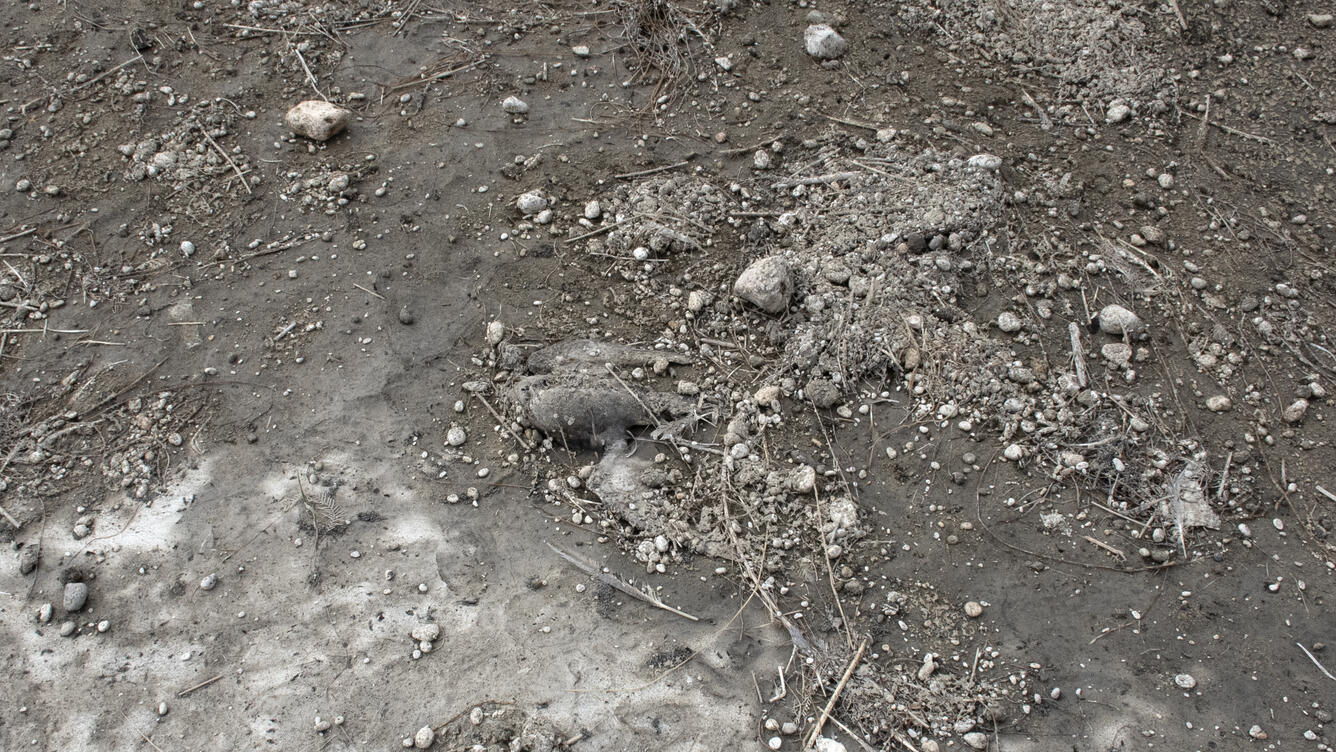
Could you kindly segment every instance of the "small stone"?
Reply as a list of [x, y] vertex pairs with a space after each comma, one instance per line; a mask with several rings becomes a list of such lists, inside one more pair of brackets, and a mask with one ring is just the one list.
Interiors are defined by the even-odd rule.
[[802, 465], [793, 471], [790, 482], [792, 489], [799, 494], [806, 494], [810, 493], [815, 489], [817, 477], [815, 469], [809, 465]]
[[745, 269], [737, 279], [733, 288], [734, 294], [771, 314], [777, 314], [786, 310], [793, 288], [793, 284], [788, 265], [782, 257], [770, 256], [755, 261]]
[[[998, 156], [990, 154], [977, 154], [972, 156], [967, 160], [967, 164], [972, 167], [993, 171], [999, 170], [1002, 165], [1002, 158]], [[880, 141], [880, 130], [877, 137]]]
[[193, 242], [187, 240], [180, 243], [180, 250], [184, 256], [189, 257], [193, 255], [195, 251], [195, 246]]
[[768, 740], [767, 745], [770, 750], [780, 750], [783, 745], [783, 741], [781, 737], [777, 736], [773, 736]]
[[973, 731], [963, 735], [963, 739], [968, 746], [976, 750], [983, 750], [987, 749], [989, 742], [987, 734], [977, 731]]
[[314, 731], [317, 733], [322, 733], [330, 729], [333, 725], [330, 720], [321, 718], [320, 716], [316, 716], [314, 720]]
[[25, 575], [29, 574], [35, 570], [40, 560], [40, 548], [36, 545], [26, 545], [19, 551], [18, 562], [18, 568], [20, 575]]
[[721, 56], [714, 59], [717, 66], [726, 73], [732, 70], [733, 66], [732, 60], [726, 56]]
[[503, 323], [496, 320], [489, 322], [486, 328], [485, 337], [487, 344], [491, 347], [496, 347], [504, 340], [505, 334], [505, 327]]
[[306, 100], [292, 107], [285, 116], [285, 123], [293, 133], [317, 142], [324, 142], [343, 131], [351, 120], [353, 113], [349, 110], [321, 100]]
[[80, 611], [86, 604], [88, 596], [88, 586], [82, 582], [70, 582], [65, 585], [63, 593], [63, 608], [68, 613], [72, 613]]
[[1024, 449], [1018, 444], [1013, 443], [1008, 445], [1003, 451], [1003, 455], [1006, 460], [1015, 462], [1018, 461], [1024, 457]]
[[969, 601], [964, 606], [964, 611], [969, 618], [979, 618], [983, 613], [983, 607], [978, 601]]
[[1101, 347], [1101, 353], [1102, 357], [1115, 367], [1126, 367], [1129, 363], [1133, 354], [1131, 346], [1125, 343], [1110, 343], [1106, 344]]
[[216, 574], [210, 573], [201, 579], [199, 586], [201, 590], [210, 591], [216, 587], [218, 579]]
[[1015, 314], [1008, 311], [1004, 311], [997, 317], [997, 326], [1002, 332], [1009, 333], [1014, 333], [1019, 331], [1022, 326], [1022, 322]]
[[830, 379], [814, 378], [804, 386], [804, 396], [819, 409], [828, 409], [835, 406], [839, 402], [841, 394], [839, 388]]
[[410, 636], [416, 641], [430, 643], [439, 639], [441, 632], [440, 626], [433, 622], [429, 622], [415, 626], [411, 631]]
[[53, 606], [50, 602], [46, 602], [39, 608], [38, 615], [38, 623], [45, 624], [51, 621], [53, 614]]
[[782, 393], [780, 387], [775, 385], [768, 385], [762, 387], [755, 392], [754, 398], [758, 405], [768, 406], [780, 399]]
[[1172, 173], [1165, 172], [1159, 175], [1157, 181], [1161, 188], [1167, 190], [1172, 189], [1175, 183], [1175, 179]]
[[416, 732], [413, 738], [413, 747], [420, 749], [427, 749], [432, 745], [435, 739], [435, 731], [429, 726], [424, 726]]
[[827, 60], [838, 58], [847, 52], [848, 45], [846, 40], [827, 24], [815, 24], [807, 27], [804, 34], [804, 43], [807, 54], [818, 59]]
[[815, 752], [847, 752], [846, 746], [836, 740], [824, 737], [819, 737], [816, 741], [814, 746]]
[[1206, 406], [1211, 412], [1220, 413], [1229, 411], [1232, 407], [1232, 401], [1228, 396], [1216, 394], [1210, 397], [1206, 401]]
[[1297, 399], [1284, 408], [1281, 416], [1286, 423], [1295, 424], [1302, 422], [1309, 407], [1309, 402], [1305, 399]]
[[1098, 313], [1098, 319], [1100, 330], [1113, 335], [1133, 334], [1138, 333], [1144, 325], [1137, 315], [1125, 307], [1115, 304], [1108, 304]]
[[572, 52], [576, 57], [583, 58], [588, 58], [591, 54], [589, 46], [584, 45], [576, 45], [571, 48]]
[[1264, 740], [1268, 738], [1268, 734], [1264, 731], [1260, 725], [1253, 724], [1248, 731], [1250, 737], [1256, 740]]
[[74, 621], [68, 620], [62, 622], [59, 629], [60, 636], [65, 637], [69, 637], [76, 631], [77, 627]]
[[15, 182], [15, 190], [21, 193], [29, 191], [32, 185], [30, 179], [22, 178]]
[[516, 201], [517, 208], [526, 216], [534, 215], [548, 207], [548, 201], [538, 191], [530, 191], [520, 195]]
[[502, 103], [502, 110], [506, 113], [516, 115], [523, 115], [529, 112], [529, 105], [524, 101], [513, 95], [506, 98]]
[[1333, 14], [1323, 13], [1310, 13], [1307, 17], [1308, 22], [1313, 26], [1317, 28], [1328, 28], [1332, 26], [1335, 18]]
[[1191, 674], [1185, 673], [1181, 673], [1174, 676], [1174, 683], [1179, 687], [1185, 690], [1193, 690], [1197, 685], [1197, 681]]
[[469, 718], [471, 725], [478, 726], [482, 724], [485, 718], [484, 712], [481, 707], [475, 707], [470, 711]]
[[753, 167], [757, 170], [766, 170], [770, 168], [772, 163], [772, 158], [769, 151], [762, 149], [756, 151], [753, 155]]
[[1128, 119], [1132, 112], [1131, 108], [1125, 103], [1121, 101], [1115, 101], [1109, 107], [1106, 112], [1106, 122], [1113, 124], [1120, 123]]
[[583, 214], [586, 219], [593, 221], [601, 217], [602, 213], [601, 203], [596, 200], [591, 200], [585, 204]]
[[403, 325], [408, 326], [415, 323], [415, 316], [406, 304], [399, 310], [397, 317], [399, 322]]
[[157, 709], [157, 713], [160, 717], [168, 714], [170, 709], [168, 703], [163, 701], [158, 704]]
[[1159, 245], [1163, 243], [1165, 239], [1165, 232], [1157, 226], [1149, 225], [1141, 227], [1140, 232], [1141, 236], [1148, 244], [1155, 245]]
[[456, 447], [461, 446], [467, 441], [467, 435], [465, 429], [459, 426], [453, 426], [447, 431], [446, 442], [449, 446]]

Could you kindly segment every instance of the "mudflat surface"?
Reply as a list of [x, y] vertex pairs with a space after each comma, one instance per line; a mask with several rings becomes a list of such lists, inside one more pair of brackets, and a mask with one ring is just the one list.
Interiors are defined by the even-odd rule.
[[[1326, 414], [1336, 379], [1331, 251], [1336, 244], [1336, 28], [1322, 3], [1263, 0], [1197, 3], [1048, 2], [783, 4], [614, 2], [521, 5], [261, 1], [242, 3], [33, 3], [4, 10], [0, 90], [0, 658], [10, 690], [0, 704], [0, 749], [438, 749], [1201, 750], [1330, 749], [1336, 460]], [[347, 128], [323, 142], [294, 134], [284, 115], [304, 99], [341, 107]]]

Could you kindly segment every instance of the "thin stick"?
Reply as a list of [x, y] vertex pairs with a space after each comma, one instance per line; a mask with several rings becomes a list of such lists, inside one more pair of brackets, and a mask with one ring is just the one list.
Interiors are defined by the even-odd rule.
[[657, 428], [662, 425], [657, 416], [641, 398], [616, 372], [612, 367], [610, 363], [605, 363], [605, 368], [613, 377], [627, 392], [631, 396], [637, 401]]
[[[878, 752], [868, 744], [853, 730], [833, 716], [829, 720], [844, 731], [859, 744], [862, 748], [868, 752]], [[918, 750], [913, 751], [918, 752]]]
[[518, 442], [528, 450], [533, 452], [533, 446], [521, 436], [511, 431], [507, 425], [505, 420], [482, 395], [474, 393], [474, 398], [481, 402], [488, 411], [497, 421], [502, 430], [512, 438]]
[[70, 90], [71, 92], [78, 91], [94, 84], [109, 75], [137, 61], [143, 60], [142, 54], [123, 62], [85, 82], [74, 87]]
[[628, 179], [650, 175], [679, 168], [690, 164], [690, 160], [684, 160], [677, 163], [635, 172], [615, 175], [615, 179]]
[[844, 181], [850, 180], [858, 176], [858, 172], [847, 171], [806, 178], [785, 180], [776, 182], [775, 187], [779, 189], [785, 189], [800, 186], [806, 186]]
[[294, 45], [290, 45], [292, 50], [296, 55], [307, 77], [307, 79], [315, 93], [328, 103], [328, 98], [319, 90], [317, 79], [311, 71], [306, 62], [300, 50]]
[[198, 321], [190, 321], [186, 322], [170, 322], [166, 325], [171, 326], [193, 326], [202, 325], [206, 322]]
[[1102, 549], [1122, 561], [1126, 561], [1126, 554], [1122, 551], [1091, 536], [1087, 535], [1082, 535], [1084, 539]]
[[562, 558], [590, 576], [624, 593], [656, 607], [667, 611], [692, 621], [699, 621], [698, 617], [679, 610], [668, 605], [655, 597], [650, 595], [627, 584], [618, 578], [602, 572], [593, 566], [581, 561], [557, 548], [550, 543], [544, 542], [552, 551]]
[[1326, 677], [1336, 682], [1336, 677], [1323, 666], [1318, 660], [1306, 647], [1301, 644], [1296, 642], [1296, 644], [1319, 669]]
[[1178, 0], [1169, 0], [1171, 6], [1176, 15], [1181, 28], [1184, 32], [1189, 28], [1185, 17], [1179, 5]]
[[1069, 331], [1070, 343], [1074, 365], [1079, 384], [1083, 388], [1087, 387], [1088, 381], [1084, 351], [1081, 341], [1078, 325], [1074, 322], [1069, 322]]
[[808, 738], [805, 748], [810, 748], [814, 746], [835, 703], [838, 699], [849, 679], [859, 663], [867, 645], [866, 639], [864, 639], [846, 669], [841, 679], [834, 689], [816, 724]]
[[359, 284], [355, 283], [353, 285], [354, 287], [363, 291], [383, 301], [387, 299], [385, 297]]
[[253, 195], [253, 191], [249, 183], [244, 174], [232, 158], [222, 148], [205, 129], [201, 125], [200, 129], [206, 140], [212, 145], [231, 167], [249, 194]]
[[16, 519], [0, 504], [0, 515], [3, 515], [5, 518], [16, 530], [20, 530], [22, 526], [17, 519]]
[[825, 118], [832, 121], [853, 127], [867, 130], [875, 133], [882, 129], [877, 126], [862, 122], [830, 115], [825, 113], [819, 113]]
[[203, 688], [219, 680], [223, 677], [223, 674], [218, 674], [211, 678], [190, 687], [178, 693], [178, 698], [184, 697], [195, 691]]
[[1322, 494], [1332, 501], [1336, 502], [1336, 495], [1329, 491], [1319, 484], [1315, 484], [1315, 488], [1318, 492]]
[[21, 238], [36, 232], [37, 228], [33, 227], [28, 229], [0, 238], [0, 243], [7, 242]]
[[[1249, 133], [1212, 120], [1209, 125], [1216, 127], [1227, 133], [1268, 145], [1274, 145], [1275, 141], [1269, 138]], [[1204, 119], [1190, 112], [1184, 112], [1182, 113], [1199, 121]]]

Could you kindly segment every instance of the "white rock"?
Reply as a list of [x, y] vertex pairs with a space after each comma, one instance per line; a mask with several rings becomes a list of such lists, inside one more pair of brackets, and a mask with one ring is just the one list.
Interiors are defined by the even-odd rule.
[[815, 752], [846, 752], [846, 746], [835, 740], [824, 737], [819, 737], [816, 741], [814, 746]]
[[1197, 685], [1197, 681], [1191, 674], [1185, 673], [1179, 673], [1174, 678], [1174, 683], [1179, 687], [1185, 690], [1193, 690]]
[[435, 734], [433, 729], [429, 726], [424, 726], [416, 732], [413, 738], [413, 746], [419, 749], [427, 749], [432, 745], [435, 739]]
[[811, 493], [815, 488], [817, 478], [815, 469], [811, 466], [803, 464], [794, 470], [790, 482], [793, 489], [796, 493], [803, 494]]
[[713, 296], [709, 292], [702, 290], [692, 290], [688, 295], [687, 306], [688, 310], [693, 313], [699, 313], [712, 302]]
[[1014, 333], [1019, 331], [1022, 327], [1022, 323], [1016, 315], [1008, 311], [1004, 311], [997, 317], [997, 326], [1002, 332], [1009, 333]]
[[1232, 400], [1227, 396], [1218, 394], [1210, 397], [1206, 400], [1206, 405], [1209, 410], [1213, 412], [1220, 413], [1228, 411], [1232, 408]]
[[977, 618], [981, 616], [984, 610], [982, 605], [976, 601], [969, 601], [964, 606], [964, 612], [971, 618]]
[[1292, 424], [1297, 424], [1303, 421], [1309, 406], [1309, 402], [1305, 399], [1297, 399], [1286, 407], [1283, 411], [1282, 416], [1285, 422]]
[[488, 345], [494, 348], [503, 341], [505, 336], [505, 325], [501, 322], [497, 320], [490, 321], [486, 328], [485, 338]]
[[218, 579], [216, 574], [210, 573], [201, 579], [199, 586], [201, 590], [210, 591], [216, 587]]
[[770, 256], [755, 261], [743, 271], [734, 284], [733, 291], [735, 295], [769, 313], [776, 314], [783, 312], [787, 307], [793, 288], [792, 278], [787, 262], [780, 256]]
[[345, 129], [351, 120], [353, 113], [349, 110], [322, 100], [306, 100], [292, 107], [285, 116], [285, 123], [292, 132], [300, 136], [319, 142], [327, 141]]
[[977, 154], [970, 157], [967, 161], [969, 166], [994, 171], [1000, 169], [1002, 162], [1001, 157], [990, 154]]
[[548, 207], [548, 201], [537, 191], [530, 191], [520, 195], [516, 201], [517, 208], [526, 216], [533, 215], [544, 210]]
[[827, 24], [815, 24], [807, 27], [804, 34], [804, 41], [807, 54], [822, 60], [838, 58], [846, 52], [848, 46], [846, 40]]
[[450, 446], [455, 447], [462, 446], [467, 440], [467, 435], [465, 429], [459, 426], [453, 426], [447, 431], [446, 443]]
[[733, 64], [730, 58], [726, 56], [720, 56], [715, 59], [716, 64], [724, 71], [728, 72], [732, 70]]
[[440, 626], [433, 622], [416, 625], [411, 631], [410, 635], [416, 642], [433, 642], [439, 638], [441, 633]]
[[571, 48], [574, 55], [580, 58], [588, 58], [590, 55], [590, 48], [585, 45], [576, 45]]
[[509, 114], [521, 115], [529, 113], [529, 105], [524, 101], [513, 95], [506, 98], [501, 104], [503, 111]]
[[602, 210], [601, 203], [596, 200], [591, 200], [585, 204], [583, 212], [584, 217], [589, 220], [596, 220], [602, 216]]
[[765, 170], [770, 168], [772, 162], [772, 158], [770, 154], [767, 150], [762, 149], [756, 151], [753, 156], [753, 167], [758, 170]]
[[1024, 457], [1024, 449], [1019, 445], [1014, 443], [1009, 445], [1004, 449], [1003, 454], [1004, 458], [1010, 461], [1018, 461]]
[[976, 750], [985, 750], [989, 745], [989, 739], [986, 733], [974, 731], [963, 735], [963, 739], [968, 746]]
[[1115, 335], [1134, 334], [1140, 331], [1144, 325], [1137, 315], [1123, 306], [1115, 304], [1108, 304], [1098, 314], [1099, 327], [1104, 332]]
[[1111, 104], [1106, 112], [1106, 121], [1111, 124], [1115, 124], [1125, 121], [1131, 114], [1132, 110], [1128, 105], [1120, 101], [1116, 101]]
[[755, 392], [754, 398], [758, 405], [768, 406], [779, 399], [782, 394], [780, 387], [775, 385], [768, 385], [762, 387]]
[[195, 246], [193, 242], [186, 240], [188, 241], [182, 241], [180, 245], [180, 250], [184, 256], [189, 257], [193, 255], [195, 251]]

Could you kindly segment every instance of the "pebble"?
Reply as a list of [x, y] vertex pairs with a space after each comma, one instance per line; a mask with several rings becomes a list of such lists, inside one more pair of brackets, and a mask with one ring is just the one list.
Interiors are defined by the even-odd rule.
[[1220, 413], [1229, 411], [1232, 407], [1232, 400], [1228, 397], [1224, 395], [1213, 395], [1206, 400], [1206, 406], [1211, 412]]
[[1098, 321], [1100, 330], [1113, 335], [1134, 334], [1141, 330], [1143, 324], [1137, 315], [1125, 307], [1115, 304], [1105, 305], [1098, 315]]
[[39, 608], [38, 615], [38, 619], [39, 623], [45, 624], [51, 621], [53, 614], [53, 606], [50, 602], [46, 602]]
[[968, 746], [976, 750], [986, 750], [989, 744], [989, 739], [986, 733], [974, 731], [963, 735], [963, 739]]
[[827, 24], [815, 24], [807, 27], [804, 33], [804, 43], [807, 54], [818, 59], [827, 60], [838, 58], [847, 52], [848, 45], [846, 40]]
[[1248, 731], [1250, 737], [1256, 740], [1264, 740], [1268, 738], [1268, 734], [1264, 731], [1260, 725], [1253, 724]]
[[293, 133], [317, 142], [324, 142], [343, 131], [351, 120], [353, 112], [323, 100], [306, 100], [292, 107], [285, 116], [285, 123]]
[[576, 45], [571, 48], [572, 52], [576, 57], [583, 58], [588, 58], [591, 53], [589, 47], [584, 45]]
[[467, 434], [464, 428], [457, 426], [453, 426], [447, 431], [446, 443], [450, 446], [456, 447], [461, 446], [467, 441]]
[[76, 630], [76, 625], [74, 621], [66, 620], [60, 625], [59, 632], [60, 636], [65, 637], [71, 636]]
[[505, 332], [505, 327], [503, 323], [496, 320], [489, 322], [486, 328], [485, 337], [487, 344], [492, 347], [496, 347], [504, 340]]
[[1021, 329], [1022, 323], [1020, 319], [1013, 313], [1008, 311], [1000, 313], [997, 319], [997, 326], [1002, 332], [1009, 333], [1013, 333], [1017, 332]]
[[1282, 413], [1282, 418], [1286, 423], [1295, 424], [1302, 422], [1309, 407], [1309, 401], [1301, 398], [1296, 400], [1285, 407]]
[[435, 731], [429, 726], [424, 726], [416, 732], [413, 738], [413, 747], [420, 749], [426, 749], [430, 747], [435, 740]]
[[1131, 108], [1126, 103], [1119, 101], [1115, 101], [1109, 107], [1106, 112], [1106, 122], [1113, 124], [1120, 123], [1128, 119], [1132, 112]]
[[[991, 171], [995, 171], [999, 170], [1002, 164], [1002, 157], [990, 154], [977, 154], [970, 157], [967, 161], [968, 166], [984, 169]], [[879, 141], [882, 140], [881, 136], [882, 132], [878, 131], [877, 137]]]
[[770, 750], [780, 750], [783, 745], [783, 740], [778, 736], [773, 736], [768, 740], [767, 745]]
[[63, 595], [63, 608], [68, 613], [78, 612], [85, 606], [88, 596], [88, 586], [82, 582], [70, 582], [65, 585]]
[[1181, 673], [1174, 676], [1174, 682], [1177, 686], [1185, 690], [1193, 690], [1197, 685], [1197, 681], [1191, 674], [1185, 673]]
[[31, 188], [31, 181], [25, 178], [21, 178], [15, 182], [15, 190], [18, 192], [28, 192]]
[[1003, 455], [1006, 460], [1013, 461], [1018, 461], [1024, 457], [1024, 449], [1019, 445], [1014, 443], [1007, 446], [1003, 451]]
[[416, 642], [433, 642], [439, 639], [441, 631], [439, 625], [433, 622], [429, 622], [415, 626], [411, 631], [410, 635]]
[[964, 611], [969, 618], [979, 618], [983, 613], [983, 607], [979, 602], [973, 601], [969, 601], [964, 606]]
[[584, 217], [589, 220], [597, 220], [602, 214], [602, 210], [601, 203], [597, 200], [591, 200], [585, 204], [583, 212]]
[[195, 251], [195, 246], [193, 242], [187, 240], [180, 243], [180, 250], [184, 256], [189, 257], [193, 255]]
[[786, 310], [793, 288], [793, 283], [787, 262], [780, 256], [770, 256], [758, 260], [749, 265], [736, 280], [733, 289], [734, 294], [771, 314], [777, 314]]
[[216, 587], [218, 578], [216, 574], [210, 573], [201, 579], [199, 586], [201, 590], [210, 591]]
[[526, 216], [533, 215], [548, 208], [548, 201], [538, 191], [530, 191], [520, 195], [517, 199], [516, 204], [517, 208]]
[[407, 305], [403, 305], [399, 311], [397, 317], [399, 322], [403, 325], [407, 326], [415, 323], [415, 317]]
[[1328, 28], [1332, 26], [1335, 18], [1333, 14], [1325, 13], [1310, 13], [1307, 17], [1308, 22], [1313, 26], [1317, 28]]
[[521, 115], [527, 114], [530, 108], [526, 102], [513, 95], [506, 98], [502, 103], [502, 110], [508, 114]]
[[847, 752], [846, 746], [836, 740], [824, 737], [819, 737], [816, 741], [814, 746], [815, 752]]

